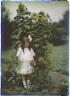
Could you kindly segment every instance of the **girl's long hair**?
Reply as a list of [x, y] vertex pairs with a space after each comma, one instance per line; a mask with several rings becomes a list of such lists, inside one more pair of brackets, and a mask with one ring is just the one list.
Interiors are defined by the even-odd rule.
[[21, 41], [21, 47], [24, 53], [25, 42], [27, 42], [25, 41], [29, 42], [29, 46], [28, 47], [30, 51], [31, 49], [31, 47], [30, 42], [28, 37], [23, 37]]

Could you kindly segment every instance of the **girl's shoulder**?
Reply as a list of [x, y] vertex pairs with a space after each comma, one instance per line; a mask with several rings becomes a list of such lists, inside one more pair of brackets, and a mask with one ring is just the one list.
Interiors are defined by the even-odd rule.
[[20, 49], [21, 49], [21, 47], [17, 48]]
[[20, 47], [19, 46], [18, 51], [21, 51], [23, 49]]
[[21, 52], [21, 47], [19, 47], [17, 51], [17, 52], [16, 56], [20, 56], [20, 55], [22, 51]]
[[33, 51], [32, 47], [30, 50]]

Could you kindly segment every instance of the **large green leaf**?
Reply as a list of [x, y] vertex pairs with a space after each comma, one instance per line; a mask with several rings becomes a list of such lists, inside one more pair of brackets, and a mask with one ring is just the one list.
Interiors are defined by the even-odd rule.
[[24, 26], [26, 29], [30, 29], [30, 26], [29, 25], [25, 25], [24, 23]]

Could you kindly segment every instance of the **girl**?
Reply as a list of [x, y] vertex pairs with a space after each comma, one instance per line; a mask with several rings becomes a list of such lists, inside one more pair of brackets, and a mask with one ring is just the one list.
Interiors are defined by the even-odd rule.
[[29, 86], [30, 82], [30, 74], [34, 72], [34, 70], [32, 64], [34, 64], [35, 66], [36, 63], [34, 59], [35, 54], [33, 50], [30, 46], [30, 39], [27, 37], [23, 37], [22, 41], [21, 42], [21, 46], [18, 50], [16, 56], [18, 56], [19, 61], [20, 59], [20, 64], [16, 70], [17, 72], [17, 74], [21, 74], [22, 78], [22, 81], [25, 89], [26, 88]]

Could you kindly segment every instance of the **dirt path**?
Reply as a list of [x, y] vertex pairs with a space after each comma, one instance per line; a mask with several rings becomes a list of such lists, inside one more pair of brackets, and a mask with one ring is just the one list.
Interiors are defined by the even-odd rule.
[[64, 74], [63, 74], [60, 72], [50, 72], [51, 78], [52, 78], [54, 87], [58, 89], [60, 85], [60, 83], [64, 80], [68, 79], [68, 76]]

